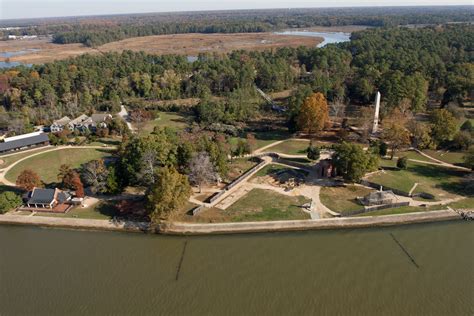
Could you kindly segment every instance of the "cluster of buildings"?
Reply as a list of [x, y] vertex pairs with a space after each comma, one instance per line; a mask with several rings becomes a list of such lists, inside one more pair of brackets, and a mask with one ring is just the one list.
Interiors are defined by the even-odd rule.
[[84, 132], [88, 130], [93, 132], [98, 129], [107, 127], [107, 122], [112, 119], [112, 114], [103, 113], [101, 114], [93, 114], [90, 116], [83, 114], [78, 117], [74, 119], [70, 119], [69, 117], [65, 116], [60, 119], [53, 122], [50, 126], [50, 132], [55, 133], [60, 132], [64, 130], [74, 131], [75, 130], [82, 132]]

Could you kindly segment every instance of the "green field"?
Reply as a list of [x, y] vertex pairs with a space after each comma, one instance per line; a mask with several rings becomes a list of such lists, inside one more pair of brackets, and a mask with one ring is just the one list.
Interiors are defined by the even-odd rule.
[[429, 162], [435, 162], [435, 161], [429, 158], [422, 155], [415, 151], [402, 151], [404, 152], [400, 152], [396, 153], [396, 156], [401, 157], [408, 157], [406, 158], [411, 159]]
[[402, 214], [418, 212], [423, 212], [446, 209], [446, 206], [439, 205], [441, 206], [433, 206], [428, 208], [422, 207], [408, 206], [378, 210], [361, 214], [357, 216], [376, 216], [385, 215]]
[[464, 158], [465, 154], [466, 153], [460, 152], [453, 152], [455, 151], [449, 152], [442, 151], [428, 150], [424, 150], [423, 152], [434, 158], [442, 161], [448, 163], [458, 165], [462, 165], [464, 162], [463, 156]]
[[27, 157], [35, 153], [53, 149], [50, 147], [41, 147], [43, 148], [38, 148], [34, 150], [30, 150], [25, 152], [19, 152], [15, 154], [5, 157], [1, 157], [0, 155], [0, 160], [4, 162], [0, 164], [0, 169], [6, 168], [7, 167], [13, 163], [25, 157]]
[[[256, 142], [256, 149], [258, 149], [271, 144], [277, 141], [281, 141], [290, 137], [290, 133], [284, 130], [274, 130], [276, 131], [257, 132], [253, 132], [251, 133], [255, 136]], [[246, 137], [231, 137], [229, 140], [230, 144], [234, 147], [236, 146], [239, 140], [246, 140]]]
[[474, 197], [470, 197], [456, 202], [450, 203], [449, 206], [455, 209], [474, 209]]
[[335, 212], [341, 213], [342, 215], [349, 214], [355, 211], [360, 211], [364, 209], [364, 206], [359, 203], [356, 199], [358, 197], [363, 197], [368, 194], [375, 190], [359, 186], [349, 185], [345, 187], [325, 187], [321, 188], [320, 195], [320, 199], [323, 204], [331, 210]]
[[268, 190], [254, 189], [246, 195], [228, 208], [228, 209], [224, 212], [232, 217], [231, 221], [235, 222], [254, 221], [296, 220], [309, 219], [310, 215], [302, 211], [300, 206], [311, 201], [303, 196], [293, 197], [282, 195]]
[[229, 164], [229, 170], [226, 181], [227, 180], [234, 180], [256, 165], [257, 165], [257, 162], [251, 159], [245, 158], [236, 158], [238, 159], [233, 159]]
[[[419, 163], [409, 161], [407, 170], [385, 170], [384, 173], [379, 173], [370, 177], [369, 180], [378, 184], [403, 191], [408, 193], [415, 183], [419, 183], [418, 187], [415, 192], [424, 192], [432, 194], [437, 198], [447, 198], [452, 196], [452, 194], [463, 194], [463, 188], [459, 186], [459, 182], [463, 176], [468, 172], [438, 166]], [[382, 160], [383, 164], [390, 164], [386, 161]], [[392, 164], [395, 162], [389, 162]]]
[[72, 147], [44, 153], [24, 160], [16, 165], [6, 173], [6, 178], [8, 181], [15, 182], [19, 174], [26, 169], [30, 169], [36, 172], [40, 176], [41, 180], [47, 184], [55, 183], [57, 180], [57, 176], [59, 169], [62, 164], [67, 164], [74, 168], [78, 168], [83, 164], [92, 160], [110, 156], [111, 152], [110, 150], [100, 149], [88, 149], [74, 148]]
[[291, 155], [306, 155], [307, 153], [307, 149], [309, 145], [309, 140], [288, 140], [276, 145], [269, 148], [268, 147], [268, 151], [274, 152]]
[[117, 213], [117, 209], [113, 203], [109, 202], [99, 202], [94, 205], [90, 207], [75, 207], [70, 210], [66, 213], [45, 213], [39, 212], [34, 215], [36, 216], [59, 217], [72, 218], [95, 219], [108, 220], [113, 218]]
[[252, 178], [256, 177], [260, 177], [272, 174], [278, 171], [283, 170], [289, 169], [290, 168], [280, 165], [274, 164], [271, 164], [267, 165], [261, 169], [252, 176]]
[[147, 134], [153, 132], [155, 127], [170, 127], [174, 128], [178, 130], [182, 130], [187, 127], [187, 119], [183, 116], [178, 113], [172, 112], [158, 112], [159, 118], [146, 122], [143, 127], [140, 131], [141, 134]]

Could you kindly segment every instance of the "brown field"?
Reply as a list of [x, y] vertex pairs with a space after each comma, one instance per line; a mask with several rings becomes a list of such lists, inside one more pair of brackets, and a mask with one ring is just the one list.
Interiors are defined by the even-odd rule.
[[[61, 45], [52, 43], [45, 39], [32, 40], [0, 41], [0, 52], [25, 50], [26, 49], [40, 49], [40, 51], [32, 52], [23, 55], [11, 57], [9, 61], [37, 64], [44, 63], [76, 56], [87, 53], [95, 54], [103, 52], [117, 52], [125, 50], [140, 51], [155, 54], [179, 54], [195, 56], [200, 53], [211, 52], [224, 53], [239, 49], [250, 50], [261, 50], [281, 47], [314, 46], [322, 42], [323, 38], [287, 35], [279, 35], [271, 33], [238, 33], [236, 34], [188, 34], [162, 35], [131, 38], [116, 42], [108, 43], [97, 48], [86, 47], [81, 44], [69, 44]], [[0, 61], [7, 59], [0, 57]]]

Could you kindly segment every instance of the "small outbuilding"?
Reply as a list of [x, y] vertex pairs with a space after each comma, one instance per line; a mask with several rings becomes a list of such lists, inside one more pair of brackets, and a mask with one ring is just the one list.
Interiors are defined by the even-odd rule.
[[67, 211], [71, 205], [70, 206], [71, 195], [66, 192], [56, 188], [54, 189], [34, 188], [33, 190], [27, 193], [24, 197], [25, 204], [27, 209], [36, 211], [59, 212], [63, 213]]

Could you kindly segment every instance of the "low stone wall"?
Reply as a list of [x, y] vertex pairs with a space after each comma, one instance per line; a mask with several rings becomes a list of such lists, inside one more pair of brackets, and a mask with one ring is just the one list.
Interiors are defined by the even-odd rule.
[[141, 232], [182, 235], [193, 234], [214, 234], [237, 233], [264, 232], [287, 231], [297, 231], [323, 229], [331, 229], [387, 226], [405, 224], [461, 219], [460, 215], [453, 211], [446, 210], [393, 215], [341, 218], [309, 220], [259, 222], [225, 223], [197, 224], [174, 222], [165, 222], [157, 226], [144, 222], [100, 220], [34, 216], [14, 215], [0, 215], [0, 224], [19, 225], [29, 225], [34, 226], [64, 228], [84, 230], [122, 231], [131, 232]]
[[177, 222], [167, 222], [160, 225], [160, 233], [164, 234], [185, 235], [214, 234], [241, 233], [273, 232], [280, 231], [297, 231], [327, 229], [354, 228], [390, 226], [403, 224], [441, 221], [461, 219], [460, 215], [452, 211], [446, 210], [436, 211], [422, 212], [403, 214], [376, 216], [336, 218], [312, 220], [279, 221], [265, 222], [220, 223], [202, 224], [192, 224]]

